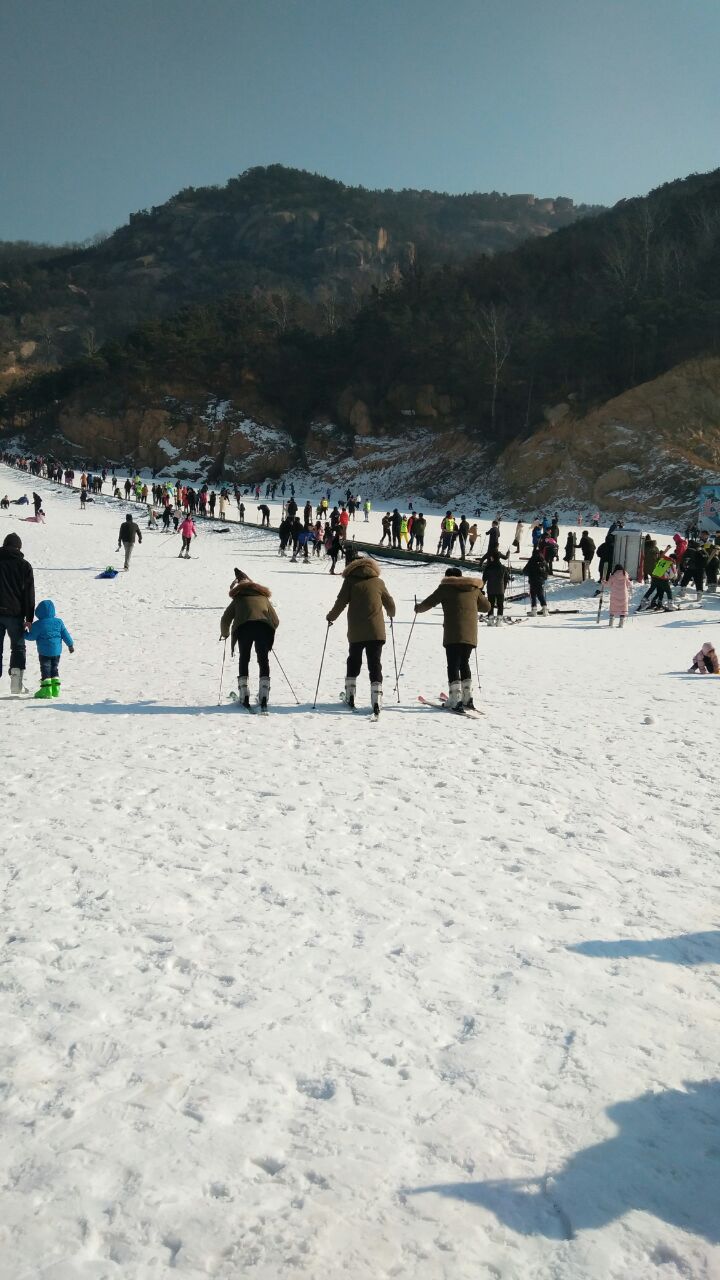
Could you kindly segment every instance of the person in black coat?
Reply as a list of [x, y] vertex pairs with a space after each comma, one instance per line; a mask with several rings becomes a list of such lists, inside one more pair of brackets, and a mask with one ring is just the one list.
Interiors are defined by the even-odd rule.
[[509, 571], [503, 564], [501, 554], [497, 550], [486, 555], [483, 573], [486, 594], [490, 603], [490, 611], [487, 621], [489, 625], [499, 625], [504, 613], [504, 598], [506, 589], [510, 579]]
[[587, 530], [584, 530], [580, 539], [579, 545], [583, 560], [582, 571], [583, 582], [591, 577], [590, 570], [590, 566], [595, 554], [596, 546], [594, 541]]
[[2, 660], [5, 635], [9, 636], [11, 649], [10, 660], [11, 694], [19, 694], [23, 691], [22, 674], [26, 666], [26, 651], [25, 632], [32, 625], [35, 608], [34, 574], [31, 566], [22, 553], [22, 541], [16, 533], [10, 533], [5, 537], [0, 553], [0, 675], [2, 671]]
[[542, 615], [548, 614], [545, 592], [545, 582], [548, 575], [548, 568], [543, 554], [538, 545], [533, 551], [523, 570], [523, 574], [528, 577], [528, 581], [531, 598], [531, 614], [536, 616], [538, 603], [540, 604]]

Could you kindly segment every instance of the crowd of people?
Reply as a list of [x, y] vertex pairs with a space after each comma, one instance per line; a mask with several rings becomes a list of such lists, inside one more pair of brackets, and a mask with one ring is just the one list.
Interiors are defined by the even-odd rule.
[[[386, 639], [384, 618], [394, 619], [396, 608], [373, 558], [361, 555], [348, 535], [350, 524], [361, 510], [368, 521], [372, 503], [348, 492], [332, 507], [329, 489], [315, 506], [308, 500], [300, 512], [292, 484], [287, 498], [285, 482], [268, 485], [265, 497], [273, 499], [279, 486], [284, 504], [279, 529], [279, 554], [305, 563], [325, 553], [333, 575], [341, 558], [344, 562], [341, 590], [327, 617], [328, 628], [348, 609], [348, 651], [345, 703], [353, 709], [363, 655], [368, 665], [373, 713], [378, 716], [382, 705], [382, 652]], [[485, 532], [476, 577], [466, 577], [459, 566], [449, 567], [436, 590], [414, 607], [417, 614], [439, 605], [443, 613], [450, 710], [474, 710], [470, 654], [476, 648], [479, 616], [495, 627], [505, 620], [505, 599], [510, 580], [510, 549], [520, 552], [525, 526], [519, 519], [507, 550], [501, 551], [501, 523], [499, 515]], [[21, 539], [10, 533], [0, 550], [0, 673], [4, 638], [9, 636], [11, 693], [25, 692], [26, 641], [37, 643], [42, 678], [36, 697], [57, 697], [60, 691], [59, 662], [63, 643], [73, 652], [73, 640], [50, 599], [35, 606], [33, 572], [23, 555]], [[155, 479], [149, 485], [138, 476], [120, 483], [113, 470], [83, 471], [79, 477], [80, 503], [84, 507], [109, 484], [111, 495], [147, 505], [149, 527], [172, 526], [181, 536], [180, 558], [188, 558], [197, 530], [196, 517], [226, 519], [231, 490]], [[720, 535], [692, 527], [661, 548], [649, 533], [643, 539], [639, 573], [648, 588], [638, 608], [672, 609], [674, 584], [683, 595], [691, 585], [699, 602], [705, 589], [716, 592], [720, 565]], [[238, 696], [242, 706], [249, 706], [249, 660], [254, 647], [260, 671], [259, 702], [266, 709], [270, 694], [269, 658], [278, 621], [269, 589], [237, 569], [229, 605], [221, 621], [221, 636], [239, 650]], [[569, 565], [580, 553], [583, 580], [589, 579], [597, 556], [598, 591], [609, 591], [609, 624], [623, 626], [630, 607], [632, 581], [623, 564], [615, 561], [616, 538], [623, 525], [615, 520], [598, 548], [588, 528], [567, 534], [563, 558]], [[546, 585], [559, 554], [559, 517], [540, 516], [529, 525], [532, 551], [521, 570], [528, 581], [531, 616], [548, 614]], [[427, 518], [410, 506], [409, 516], [395, 509], [383, 515], [381, 543], [396, 549], [424, 549]], [[475, 551], [479, 526], [448, 510], [441, 520], [438, 553], [447, 560], [456, 553], [462, 562]], [[73, 468], [36, 458], [19, 459], [2, 454], [2, 460], [30, 474], [73, 488], [76, 477]], [[130, 512], [119, 527], [118, 548], [124, 550], [124, 570], [129, 571], [135, 545], [142, 543], [142, 531]], [[719, 674], [715, 649], [708, 641], [694, 657], [691, 672]], [[245, 519], [244, 493], [232, 486], [240, 521]], [[34, 520], [44, 520], [41, 496], [33, 491]], [[5, 495], [0, 507], [30, 505], [26, 495], [11, 500]], [[270, 509], [266, 502], [257, 503], [263, 526], [270, 526]]]

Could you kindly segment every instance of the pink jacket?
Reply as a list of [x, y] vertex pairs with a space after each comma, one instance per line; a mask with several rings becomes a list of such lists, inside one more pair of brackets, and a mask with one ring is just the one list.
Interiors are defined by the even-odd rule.
[[187, 517], [179, 526], [179, 531], [183, 537], [189, 538], [197, 533], [194, 522], [191, 518]]
[[615, 616], [627, 616], [631, 589], [631, 581], [625, 569], [611, 573], [608, 581], [610, 596], [610, 615]]

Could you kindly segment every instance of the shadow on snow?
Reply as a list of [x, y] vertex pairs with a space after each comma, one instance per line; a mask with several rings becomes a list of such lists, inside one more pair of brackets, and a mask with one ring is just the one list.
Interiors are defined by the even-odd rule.
[[571, 1240], [582, 1230], [599, 1230], [631, 1211], [642, 1211], [715, 1244], [720, 1243], [720, 1081], [686, 1082], [684, 1090], [650, 1093], [611, 1105], [606, 1113], [620, 1130], [615, 1136], [576, 1153], [559, 1169], [542, 1177], [451, 1183], [416, 1188], [406, 1194], [436, 1193], [491, 1210], [498, 1220], [520, 1234]]

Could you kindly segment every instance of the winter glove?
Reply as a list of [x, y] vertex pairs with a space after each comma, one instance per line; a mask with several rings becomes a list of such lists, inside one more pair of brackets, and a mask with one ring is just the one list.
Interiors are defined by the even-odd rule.
[[69, 649], [69, 653], [73, 654], [74, 652], [74, 646], [72, 645], [68, 647]]
[[328, 624], [328, 626], [332, 626], [334, 621], [330, 619], [329, 615], [326, 615], [326, 620]]

